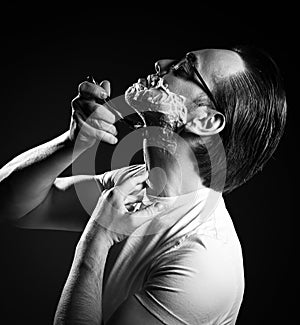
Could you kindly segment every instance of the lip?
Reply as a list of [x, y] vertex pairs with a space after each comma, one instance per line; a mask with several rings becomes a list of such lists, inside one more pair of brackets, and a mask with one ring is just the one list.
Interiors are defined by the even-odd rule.
[[168, 88], [168, 86], [164, 79], [155, 74], [150, 74], [152, 75], [148, 75], [146, 78], [142, 78], [138, 79], [138, 83], [143, 86], [149, 89], [158, 87], [159, 84], [164, 86], [162, 87], [164, 88]]
[[153, 75], [149, 75], [145, 78], [139, 78], [137, 83], [140, 85], [149, 89], [151, 88], [155, 88], [158, 84], [158, 82], [161, 78], [156, 75], [152, 74]]

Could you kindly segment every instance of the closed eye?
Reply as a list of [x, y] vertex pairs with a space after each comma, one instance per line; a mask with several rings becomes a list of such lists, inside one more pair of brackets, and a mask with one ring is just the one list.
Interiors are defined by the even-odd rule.
[[182, 61], [171, 68], [172, 71], [175, 76], [179, 76], [182, 77], [186, 79], [190, 79], [191, 77], [191, 72], [189, 68], [189, 64], [188, 66], [185, 61]]

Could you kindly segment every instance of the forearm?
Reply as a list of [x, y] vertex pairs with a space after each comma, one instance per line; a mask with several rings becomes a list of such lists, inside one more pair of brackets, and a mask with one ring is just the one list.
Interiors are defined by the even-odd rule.
[[77, 246], [75, 255], [71, 269], [60, 299], [55, 316], [54, 325], [70, 324], [79, 325], [87, 324], [91, 325], [93, 324], [102, 325], [102, 295], [103, 277], [106, 260], [111, 244], [105, 233], [99, 230], [99, 225], [89, 222]]
[[15, 158], [3, 167], [0, 171], [0, 188], [1, 200], [0, 211], [9, 217], [16, 219], [23, 216], [41, 203], [47, 195], [56, 178], [71, 164], [73, 160], [79, 156], [84, 150], [78, 149], [77, 152], [73, 152], [73, 146], [68, 136], [70, 134], [67, 132], [60, 136], [46, 143], [25, 152]]
[[[154, 216], [157, 216], [159, 211], [159, 205], [152, 205], [146, 208], [130, 214], [125, 205], [126, 198], [138, 189], [141, 189], [148, 177], [148, 172], [126, 180], [113, 188], [104, 192], [99, 199], [92, 215], [80, 239], [76, 249], [75, 257], [56, 312], [54, 325], [71, 324], [95, 324], [100, 325], [103, 323], [102, 310], [102, 295], [104, 270], [107, 257], [110, 247], [126, 238], [144, 223], [152, 220]], [[137, 198], [136, 203], [140, 200]]]

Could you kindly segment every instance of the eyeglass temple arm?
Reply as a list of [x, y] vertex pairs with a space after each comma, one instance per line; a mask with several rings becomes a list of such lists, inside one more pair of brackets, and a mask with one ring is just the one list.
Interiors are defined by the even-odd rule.
[[193, 62], [191, 61], [194, 59], [189, 56], [187, 56], [187, 60], [195, 73], [201, 82], [201, 84], [205, 91], [208, 96], [213, 103], [216, 110], [218, 107], [218, 106], [214, 98], [214, 97], [208, 87], [200, 74], [196, 68]]

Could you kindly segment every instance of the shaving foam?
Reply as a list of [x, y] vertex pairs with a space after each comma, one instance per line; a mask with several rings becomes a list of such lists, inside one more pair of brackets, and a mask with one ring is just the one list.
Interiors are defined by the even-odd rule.
[[[158, 78], [156, 86], [151, 88], [146, 87], [140, 83], [136, 83], [129, 87], [125, 94], [125, 100], [130, 106], [145, 116], [147, 124], [165, 127], [169, 126], [174, 132], [180, 127], [186, 123], [187, 119], [187, 109], [185, 104], [186, 98], [183, 96], [171, 92], [165, 84], [162, 78]], [[155, 122], [154, 113], [149, 116], [148, 112], [154, 112], [162, 114], [159, 118], [157, 117]], [[165, 124], [167, 125], [160, 125]]]

